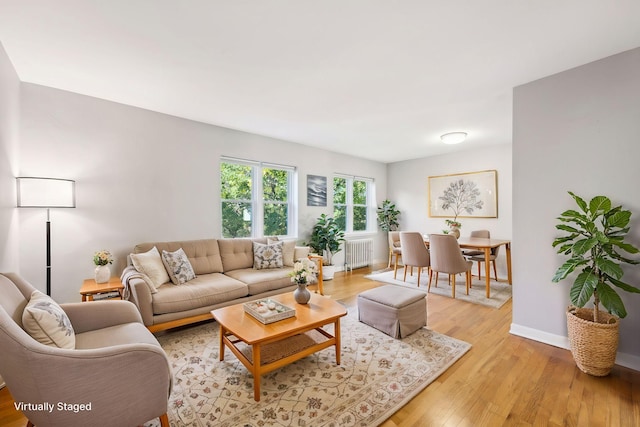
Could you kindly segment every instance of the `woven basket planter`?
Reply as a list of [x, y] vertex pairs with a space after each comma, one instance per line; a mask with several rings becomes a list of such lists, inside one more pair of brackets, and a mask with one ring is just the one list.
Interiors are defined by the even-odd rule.
[[568, 336], [573, 357], [579, 369], [585, 373], [595, 376], [605, 376], [609, 374], [615, 362], [618, 345], [619, 329], [619, 318], [606, 312], [599, 311], [600, 323], [593, 323], [593, 308], [579, 308], [571, 306], [567, 310], [567, 316]]

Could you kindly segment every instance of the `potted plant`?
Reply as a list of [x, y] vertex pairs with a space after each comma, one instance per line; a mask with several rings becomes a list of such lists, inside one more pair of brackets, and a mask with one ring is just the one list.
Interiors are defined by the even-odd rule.
[[340, 251], [341, 244], [345, 241], [344, 232], [340, 227], [334, 218], [330, 217], [323, 213], [318, 219], [316, 224], [313, 229], [311, 236], [311, 240], [307, 245], [324, 258], [323, 266], [323, 280], [332, 280], [336, 269], [332, 261], [333, 255]]
[[379, 225], [382, 230], [387, 232], [392, 231], [396, 231], [399, 225], [398, 218], [400, 211], [396, 209], [396, 205], [387, 199], [382, 202], [382, 204], [377, 209], [377, 220]]
[[[629, 224], [631, 212], [619, 206], [613, 207], [609, 198], [602, 196], [593, 197], [588, 204], [582, 198], [569, 191], [580, 211], [571, 209], [564, 212], [557, 218], [562, 222], [555, 227], [569, 234], [554, 239], [553, 245], [559, 253], [570, 257], [557, 270], [552, 281], [558, 283], [575, 271], [579, 271], [570, 290], [570, 298], [573, 305], [569, 307], [566, 314], [567, 318], [569, 340], [573, 357], [579, 369], [588, 374], [599, 376], [607, 376], [615, 362], [619, 332], [619, 319], [624, 318], [627, 314], [624, 304], [615, 288], [629, 292], [640, 293], [639, 289], [622, 281], [623, 273], [622, 264], [638, 264], [638, 261], [628, 258], [626, 254], [637, 254], [638, 249], [624, 240], [629, 231]], [[593, 300], [593, 309], [583, 307]], [[600, 311], [601, 304], [606, 311]]]

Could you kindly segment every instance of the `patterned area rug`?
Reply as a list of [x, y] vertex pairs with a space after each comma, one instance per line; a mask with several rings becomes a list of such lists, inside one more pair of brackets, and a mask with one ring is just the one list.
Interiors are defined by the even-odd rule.
[[[227, 348], [224, 361], [219, 362], [218, 324], [213, 322], [168, 333], [157, 337], [171, 362], [174, 375], [174, 387], [169, 403], [169, 419], [172, 426], [342, 426], [375, 426], [383, 422], [435, 379], [469, 350], [471, 345], [424, 328], [404, 339], [397, 340], [357, 321], [357, 312], [352, 311], [341, 320], [342, 343], [341, 365], [336, 365], [334, 348], [326, 349], [263, 376], [261, 380], [261, 402], [253, 401], [253, 377]], [[146, 425], [159, 426], [157, 420]], [[325, 327], [332, 333], [333, 325]]]
[[[478, 280], [477, 276], [473, 276], [472, 281], [472, 286], [468, 295], [466, 295], [465, 280], [464, 275], [458, 275], [456, 278], [456, 299], [494, 308], [499, 308], [507, 302], [512, 297], [511, 287], [508, 283], [502, 282], [497, 282], [492, 279], [490, 283], [490, 298], [486, 299], [486, 283], [484, 277]], [[421, 275], [419, 289], [417, 286], [417, 271], [414, 270], [413, 276], [407, 275], [406, 282], [403, 281], [404, 271], [399, 267], [397, 274], [397, 281], [393, 277], [393, 269], [373, 273], [364, 277], [371, 280], [415, 289], [427, 292], [428, 278], [428, 273], [424, 272]], [[435, 273], [430, 291], [431, 293], [451, 298], [451, 288], [448, 282], [448, 275], [441, 273], [438, 282], [438, 286], [435, 288]]]

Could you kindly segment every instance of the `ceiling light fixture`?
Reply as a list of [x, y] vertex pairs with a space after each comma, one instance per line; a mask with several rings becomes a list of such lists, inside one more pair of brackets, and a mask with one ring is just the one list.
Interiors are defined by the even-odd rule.
[[463, 142], [466, 138], [468, 133], [464, 132], [451, 132], [449, 133], [443, 134], [440, 138], [443, 143], [448, 144], [457, 144]]

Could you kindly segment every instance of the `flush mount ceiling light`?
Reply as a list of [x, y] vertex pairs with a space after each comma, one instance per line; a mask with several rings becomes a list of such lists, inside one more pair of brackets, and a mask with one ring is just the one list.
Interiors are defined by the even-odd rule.
[[457, 144], [462, 142], [466, 139], [467, 135], [467, 133], [463, 132], [452, 132], [450, 133], [442, 134], [440, 138], [443, 143], [448, 144]]

